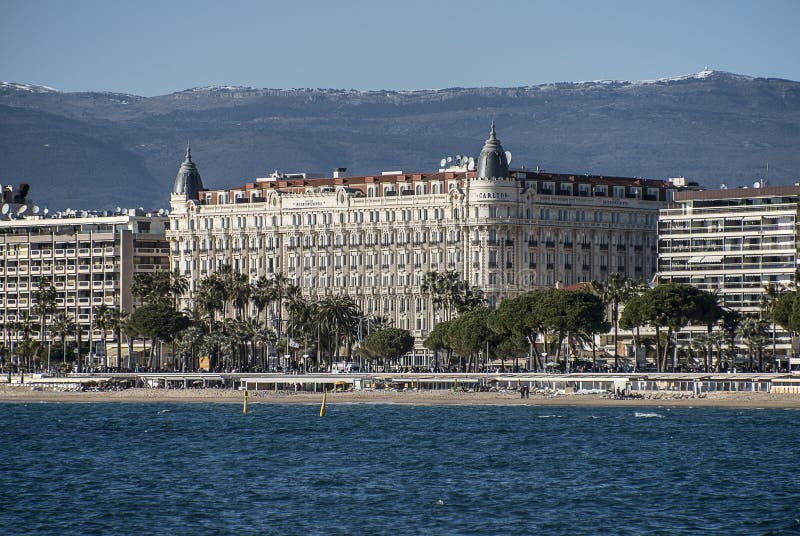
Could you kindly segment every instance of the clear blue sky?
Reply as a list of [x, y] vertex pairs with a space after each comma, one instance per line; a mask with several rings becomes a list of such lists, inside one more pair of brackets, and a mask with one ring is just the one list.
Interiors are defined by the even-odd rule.
[[152, 96], [204, 85], [237, 85], [280, 88], [303, 87], [371, 89], [416, 89], [461, 86], [518, 86], [560, 81], [608, 79], [648, 79], [694, 73], [705, 67], [744, 74], [800, 80], [800, 0], [725, 0], [493, 1], [380, 0], [354, 1], [119, 0], [0, 0], [0, 80], [46, 85], [66, 91], [105, 90]]

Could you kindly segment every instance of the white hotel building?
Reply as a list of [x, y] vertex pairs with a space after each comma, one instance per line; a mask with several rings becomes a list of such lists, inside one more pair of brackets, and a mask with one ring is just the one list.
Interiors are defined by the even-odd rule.
[[437, 321], [429, 296], [423, 295], [419, 286], [426, 271], [457, 270], [469, 284], [482, 290], [492, 307], [505, 298], [536, 287], [604, 279], [614, 271], [648, 281], [656, 275], [658, 210], [669, 202], [670, 186], [666, 181], [548, 173], [523, 169], [509, 169], [507, 157], [493, 129], [477, 161], [465, 158], [457, 165], [429, 173], [386, 172], [371, 176], [344, 176], [341, 168], [326, 178], [312, 178], [304, 174], [282, 175], [260, 178], [236, 188], [206, 191], [188, 150], [172, 191], [169, 232], [171, 264], [191, 280], [190, 296], [199, 280], [226, 263], [254, 279], [281, 273], [308, 295], [349, 293], [366, 313], [389, 317], [394, 326], [410, 330], [416, 338], [415, 363], [425, 364], [421, 343]]

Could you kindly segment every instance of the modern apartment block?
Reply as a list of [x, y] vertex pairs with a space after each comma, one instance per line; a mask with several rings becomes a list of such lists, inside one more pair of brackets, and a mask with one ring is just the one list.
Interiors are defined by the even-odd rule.
[[[798, 268], [798, 209], [800, 205], [800, 186], [776, 186], [772, 187], [675, 192], [673, 205], [660, 211], [658, 228], [659, 242], [659, 279], [690, 284], [707, 291], [718, 291], [722, 305], [744, 313], [759, 313], [766, 285], [772, 284], [784, 288], [795, 282]], [[788, 333], [778, 329], [776, 335], [776, 351], [782, 355], [790, 353], [790, 339]]]
[[473, 286], [482, 289], [492, 307], [504, 298], [535, 287], [604, 279], [614, 271], [648, 281], [656, 274], [658, 210], [666, 205], [672, 192], [667, 181], [548, 173], [521, 168], [509, 169], [509, 158], [495, 135], [494, 126], [477, 160], [466, 157], [442, 160], [441, 170], [427, 173], [387, 172], [369, 176], [347, 176], [338, 168], [331, 177], [313, 178], [306, 174], [274, 174], [231, 189], [205, 190], [189, 150], [177, 176], [171, 198], [169, 241], [172, 266], [191, 280], [190, 298], [197, 282], [226, 263], [252, 279], [281, 273], [308, 295], [349, 293], [366, 313], [387, 316], [395, 326], [412, 331], [418, 343], [414, 364], [426, 364], [421, 342], [439, 319], [429, 299], [420, 289], [425, 272], [456, 270]]
[[[105, 354], [99, 347], [101, 334], [94, 324], [94, 309], [102, 304], [129, 312], [132, 305], [131, 286], [134, 273], [169, 269], [169, 254], [165, 235], [166, 217], [132, 209], [114, 212], [98, 212], [74, 211], [52, 215], [33, 215], [0, 221], [0, 324], [2, 328], [2, 340], [7, 346], [18, 340], [19, 333], [11, 327], [11, 323], [22, 318], [24, 312], [39, 326], [33, 294], [37, 289], [41, 278], [49, 278], [57, 291], [56, 310], [68, 312], [79, 327], [68, 340], [80, 340], [83, 356], [89, 352]], [[107, 334], [109, 351], [116, 347], [114, 334], [110, 330]], [[34, 338], [39, 339], [38, 326]]]

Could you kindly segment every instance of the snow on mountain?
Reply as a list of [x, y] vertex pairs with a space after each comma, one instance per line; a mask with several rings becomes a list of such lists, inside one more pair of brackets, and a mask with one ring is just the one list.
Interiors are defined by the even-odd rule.
[[25, 91], [33, 93], [45, 93], [60, 92], [57, 89], [46, 86], [33, 85], [13, 82], [0, 81], [0, 89], [5, 89], [21, 91]]

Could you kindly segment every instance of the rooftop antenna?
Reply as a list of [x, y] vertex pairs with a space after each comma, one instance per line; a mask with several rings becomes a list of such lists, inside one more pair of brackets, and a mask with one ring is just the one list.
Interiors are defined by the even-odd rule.
[[767, 162], [766, 166], [766, 170], [765, 175], [763, 180], [763, 184], [766, 185], [768, 179], [769, 167], [769, 163]]

